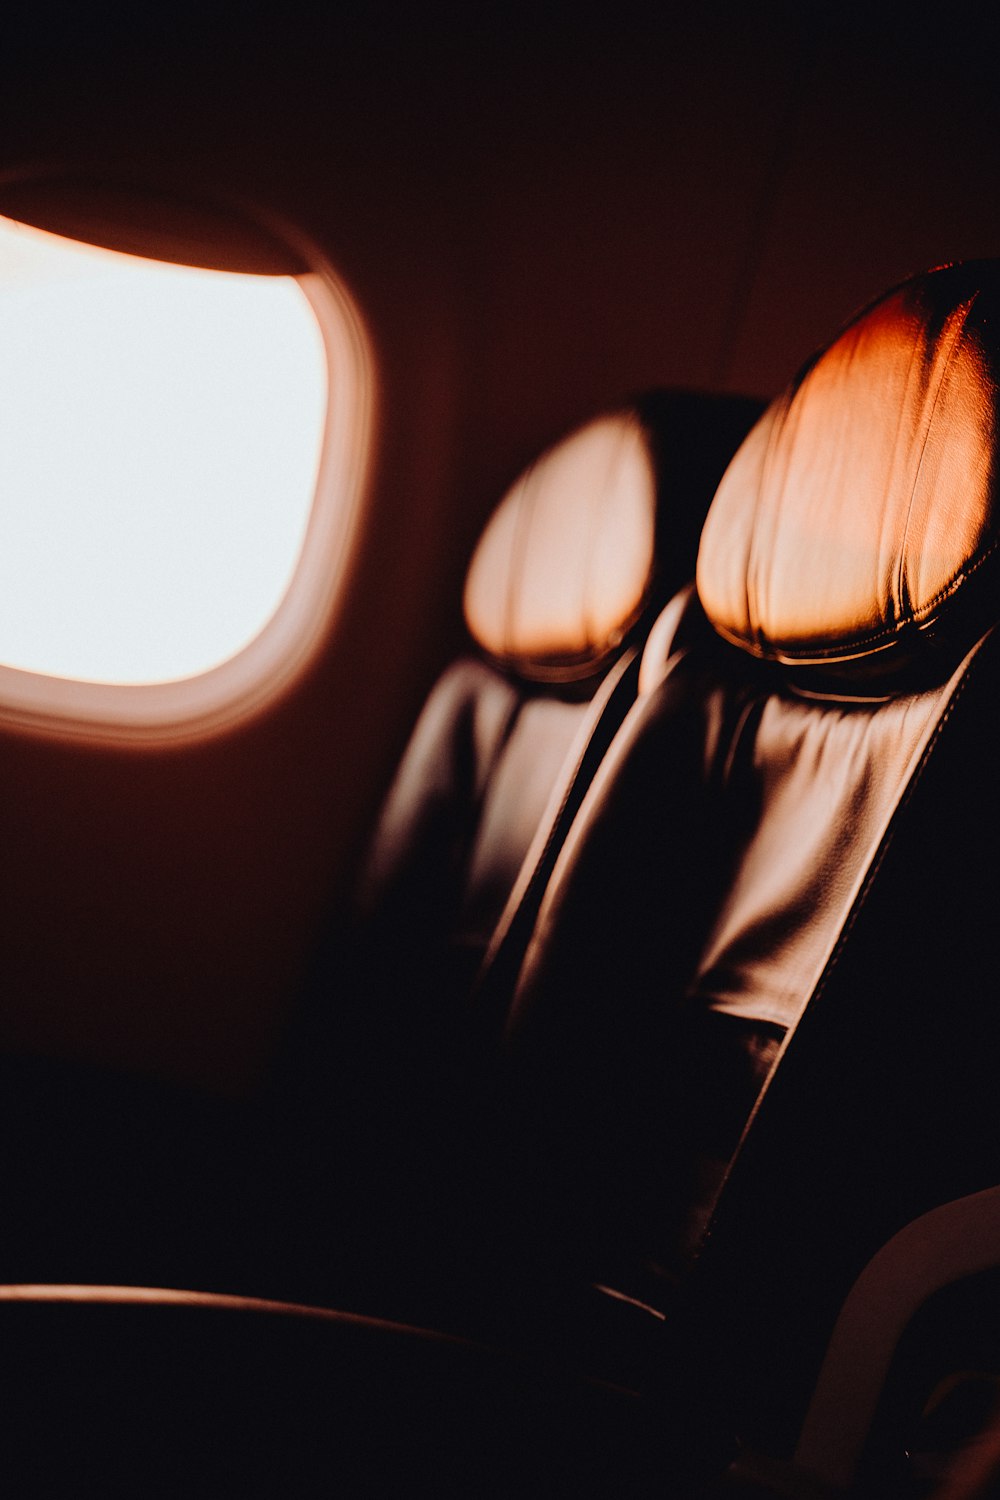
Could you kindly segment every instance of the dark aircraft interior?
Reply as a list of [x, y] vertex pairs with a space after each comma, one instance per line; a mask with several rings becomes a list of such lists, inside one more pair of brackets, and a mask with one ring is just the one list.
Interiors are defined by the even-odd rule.
[[646, 4], [127, 6], [11, 8], [0, 41], [0, 533], [0, 809], [5, 875], [0, 914], [0, 1477], [11, 1496], [669, 1496], [681, 1500], [958, 1500], [1000, 1495], [1000, 1060], [993, 863], [1000, 833], [1000, 112], [994, 35], [970, 10]]

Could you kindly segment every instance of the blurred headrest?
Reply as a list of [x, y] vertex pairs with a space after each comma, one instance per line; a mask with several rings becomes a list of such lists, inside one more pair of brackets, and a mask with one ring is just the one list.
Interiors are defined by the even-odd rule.
[[690, 392], [652, 391], [624, 409], [592, 420], [542, 455], [508, 491], [487, 526], [471, 562], [465, 589], [465, 616], [471, 634], [490, 657], [532, 680], [572, 682], [603, 670], [648, 606], [657, 607], [693, 574], [698, 535], [709, 502], [728, 459], [760, 411], [760, 403], [746, 398], [706, 396]]
[[697, 587], [707, 616], [723, 636], [763, 659], [826, 669], [860, 682], [937, 660], [945, 665], [1000, 615], [994, 587], [998, 534], [995, 464], [1000, 336], [1000, 261], [948, 266], [910, 280], [871, 306], [805, 368], [786, 393], [770, 406], [728, 467], [706, 520], [698, 558]]
[[656, 481], [648, 446], [636, 414], [626, 412], [599, 418], [571, 435], [536, 461], [506, 494], [483, 535], [471, 563], [465, 589], [465, 615], [471, 633], [490, 655], [532, 677], [582, 677], [619, 644], [643, 606], [654, 563]]

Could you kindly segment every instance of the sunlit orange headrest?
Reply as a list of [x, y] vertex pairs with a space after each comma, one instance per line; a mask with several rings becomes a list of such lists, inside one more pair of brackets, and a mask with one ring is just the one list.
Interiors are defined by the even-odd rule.
[[624, 412], [598, 418], [569, 436], [534, 463], [506, 494], [483, 535], [470, 565], [465, 592], [465, 615], [471, 634], [490, 655], [530, 677], [569, 677], [586, 675], [619, 645], [644, 604], [654, 564], [656, 478], [646, 436], [635, 412]]
[[470, 632], [487, 653], [515, 674], [538, 681], [572, 682], [601, 672], [629, 639], [634, 626], [691, 579], [703, 519], [726, 463], [762, 409], [756, 398], [664, 389], [647, 391], [620, 410], [596, 418], [547, 451], [510, 489], [494, 514], [473, 557], [466, 582], [465, 613]]
[[707, 616], [722, 635], [762, 658], [831, 669], [864, 678], [938, 654], [1000, 617], [994, 581], [998, 539], [996, 456], [998, 376], [1000, 369], [1000, 261], [949, 266], [912, 279], [869, 308], [804, 369], [785, 394], [772, 404], [741, 447], [722, 480], [704, 527], [697, 567], [697, 588]]

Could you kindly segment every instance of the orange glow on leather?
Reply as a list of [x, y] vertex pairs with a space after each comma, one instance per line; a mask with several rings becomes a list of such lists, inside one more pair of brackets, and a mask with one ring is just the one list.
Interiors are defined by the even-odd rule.
[[480, 542], [469, 571], [465, 595], [466, 622], [473, 636], [490, 655], [529, 676], [583, 676], [617, 647], [644, 604], [653, 569], [656, 502], [655, 475], [641, 427], [633, 416], [602, 417], [573, 434], [526, 471], [501, 502]]
[[997, 309], [997, 277], [985, 268], [953, 267], [914, 280], [857, 320], [765, 414], [726, 472], [706, 522], [698, 562], [698, 590], [707, 614], [720, 633], [756, 654], [778, 660], [829, 663], [879, 656], [926, 629], [937, 631], [955, 595], [993, 551], [997, 542], [992, 450], [997, 374], [984, 355], [979, 332]]

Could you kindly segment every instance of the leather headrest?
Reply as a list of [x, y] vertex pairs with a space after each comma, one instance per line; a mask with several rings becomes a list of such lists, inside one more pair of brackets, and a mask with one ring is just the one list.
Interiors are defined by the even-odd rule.
[[534, 681], [572, 683], [603, 673], [637, 627], [691, 579], [704, 517], [728, 460], [763, 409], [757, 398], [657, 388], [635, 397], [627, 407], [589, 422], [545, 453], [511, 488], [494, 514], [473, 557], [466, 582], [465, 609], [469, 630], [484, 650], [508, 670]]
[[825, 668], [860, 681], [947, 655], [1000, 616], [992, 586], [998, 539], [996, 464], [998, 368], [1000, 364], [1000, 261], [949, 266], [912, 279], [870, 307], [804, 369], [785, 394], [772, 404], [741, 447], [722, 480], [704, 527], [697, 567], [697, 588], [706, 613], [720, 634], [763, 659]]
[[465, 615], [471, 634], [490, 655], [529, 677], [544, 680], [568, 680], [587, 675], [617, 648], [643, 608], [654, 569], [657, 483], [646, 434], [636, 412], [628, 411], [598, 418], [569, 436], [534, 463], [506, 494], [483, 535], [471, 563], [465, 588]]

